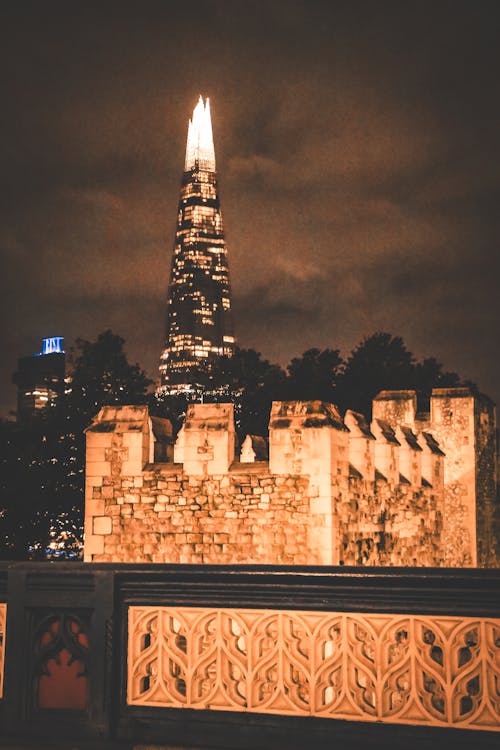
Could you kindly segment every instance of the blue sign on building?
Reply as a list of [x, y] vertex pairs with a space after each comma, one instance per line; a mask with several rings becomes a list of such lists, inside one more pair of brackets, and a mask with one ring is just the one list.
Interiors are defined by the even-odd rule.
[[53, 337], [51, 338], [46, 338], [42, 339], [42, 350], [41, 354], [44, 355], [54, 353], [64, 353], [63, 345], [64, 337]]

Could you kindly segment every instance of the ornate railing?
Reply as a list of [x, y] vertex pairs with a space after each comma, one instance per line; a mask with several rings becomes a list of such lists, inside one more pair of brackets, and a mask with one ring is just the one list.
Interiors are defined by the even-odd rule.
[[500, 570], [395, 569], [249, 566], [121, 565], [68, 563], [0, 562], [0, 686], [0, 746], [13, 747], [21, 739], [52, 746], [56, 737], [90, 744], [108, 740], [118, 747], [170, 744], [177, 747], [220, 747], [289, 750], [378, 747], [394, 750], [441, 750], [452, 745], [457, 750], [497, 750], [500, 725]]
[[495, 730], [500, 730], [500, 619], [489, 618], [335, 612], [150, 606], [130, 606], [129, 611], [127, 700], [129, 705], [241, 711], [265, 714], [310, 715], [326, 718]]
[[6, 614], [7, 606], [5, 603], [0, 603], [0, 700], [3, 696], [3, 679], [4, 673], [5, 651], [6, 618]]

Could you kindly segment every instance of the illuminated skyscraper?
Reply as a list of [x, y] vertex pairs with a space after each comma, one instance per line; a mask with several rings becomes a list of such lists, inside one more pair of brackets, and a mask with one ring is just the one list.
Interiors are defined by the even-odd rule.
[[168, 300], [166, 344], [160, 358], [160, 392], [190, 391], [196, 384], [196, 371], [200, 366], [208, 365], [221, 355], [233, 355], [235, 343], [231, 317], [231, 300], [227, 257], [217, 184], [215, 157], [209, 102], [200, 98], [189, 123], [184, 172], [178, 209], [176, 233]]

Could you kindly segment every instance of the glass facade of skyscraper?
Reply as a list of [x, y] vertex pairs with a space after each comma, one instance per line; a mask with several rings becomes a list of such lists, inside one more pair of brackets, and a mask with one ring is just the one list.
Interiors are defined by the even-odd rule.
[[168, 298], [166, 345], [160, 360], [160, 391], [169, 392], [187, 391], [196, 385], [196, 373], [200, 367], [208, 366], [220, 355], [233, 355], [235, 342], [232, 326], [231, 301], [227, 255], [218, 191], [209, 102], [200, 98], [189, 124], [185, 166], [178, 209], [177, 224]]

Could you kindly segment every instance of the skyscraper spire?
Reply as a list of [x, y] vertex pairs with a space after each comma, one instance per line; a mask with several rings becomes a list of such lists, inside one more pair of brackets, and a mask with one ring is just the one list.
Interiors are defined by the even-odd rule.
[[233, 354], [235, 343], [232, 329], [229, 273], [215, 169], [215, 158], [209, 101], [200, 97], [189, 122], [184, 172], [179, 203], [176, 233], [169, 288], [166, 343], [160, 359], [160, 392], [172, 393], [191, 390], [196, 384], [196, 373], [200, 366], [208, 366], [219, 356]]
[[199, 168], [214, 172], [216, 168], [209, 99], [207, 98], [204, 106], [201, 94], [198, 103], [193, 112], [193, 117], [189, 122], [186, 152], [185, 167], [185, 171], [192, 170], [198, 162]]

